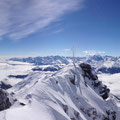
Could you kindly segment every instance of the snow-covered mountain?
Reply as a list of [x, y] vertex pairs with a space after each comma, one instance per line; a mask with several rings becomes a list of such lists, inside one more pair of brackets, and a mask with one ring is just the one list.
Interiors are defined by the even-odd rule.
[[[75, 61], [78, 62], [82, 62], [89, 63], [97, 73], [109, 73], [111, 74], [120, 73], [120, 57], [105, 56], [95, 55], [94, 56], [78, 57], [75, 58]], [[45, 57], [36, 57], [20, 58], [11, 58], [10, 60], [16, 61], [20, 61], [24, 62], [33, 63], [36, 65], [65, 65], [69, 64], [72, 60], [72, 57], [68, 57], [56, 56], [49, 56]]]
[[17, 58], [12, 58], [9, 60], [18, 61], [31, 63], [34, 63], [36, 65], [50, 65], [63, 64], [69, 64], [68, 58], [67, 60], [66, 57], [60, 56], [47, 56], [45, 57], [34, 57], [20, 58], [15, 57]]
[[105, 56], [95, 55], [93, 56], [89, 56], [85, 58], [85, 62], [91, 64], [92, 66], [95, 70], [95, 71], [101, 73], [99, 72], [104, 73], [110, 73], [111, 74], [120, 73], [120, 57]]
[[8, 90], [9, 95], [8, 97], [12, 105], [10, 108], [0, 112], [0, 120], [54, 120], [119, 120], [120, 116], [120, 111], [116, 103], [120, 102], [116, 97], [111, 94], [108, 88], [99, 81], [97, 76], [92, 70], [90, 65], [86, 64], [82, 64], [80, 65], [71, 63], [67, 65], [63, 68], [56, 72], [47, 73], [41, 72], [31, 71], [25, 79], [14, 86]]
[[59, 70], [64, 66], [58, 65], [40, 65], [42, 66], [37, 66], [32, 69], [34, 71], [47, 71], [54, 72]]

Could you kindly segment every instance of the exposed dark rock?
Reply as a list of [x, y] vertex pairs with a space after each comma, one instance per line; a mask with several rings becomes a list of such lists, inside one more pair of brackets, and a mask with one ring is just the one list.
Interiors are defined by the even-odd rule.
[[20, 105], [25, 106], [25, 104], [24, 103], [20, 103]]
[[105, 87], [101, 92], [100, 90], [100, 93], [102, 97], [104, 100], [108, 98], [109, 96], [110, 89], [109, 89]]
[[58, 84], [58, 81], [56, 81], [56, 84]]
[[1, 89], [0, 90], [0, 111], [7, 109], [11, 106], [11, 104], [9, 100], [7, 92]]
[[98, 80], [98, 76], [97, 75], [93, 75], [92, 73], [91, 78], [93, 80]]
[[48, 67], [43, 70], [45, 71], [54, 71], [52, 72], [57, 71], [58, 71], [58, 69], [53, 67]]
[[75, 111], [74, 110], [74, 114], [76, 118], [79, 118], [79, 112]]
[[87, 83], [88, 82], [84, 81], [85, 86], [88, 87]]
[[77, 120], [74, 118], [69, 118], [72, 120]]
[[15, 99], [14, 98], [14, 102], [17, 102], [19, 100]]
[[94, 118], [92, 119], [95, 120], [97, 119], [101, 116], [98, 114], [96, 109], [92, 107], [87, 109], [83, 107], [80, 108], [80, 109], [82, 112], [90, 117]]
[[102, 120], [111, 120], [107, 117], [106, 117]]
[[[108, 98], [109, 96], [109, 92], [111, 91], [107, 88], [108, 87], [104, 85], [104, 87], [102, 83], [102, 82], [98, 80], [98, 76], [92, 72], [92, 68], [89, 64], [83, 63], [81, 63], [80, 66], [82, 69], [84, 73], [83, 74], [84, 79], [86, 76], [88, 79], [93, 81], [92, 84], [94, 89], [98, 88], [99, 86], [100, 88], [99, 93], [104, 100]], [[85, 84], [86, 85], [87, 87], [87, 84]], [[86, 83], [86, 81], [84, 82]]]
[[16, 94], [13, 92], [11, 92], [10, 95], [14, 96]]
[[104, 120], [116, 120], [116, 112], [115, 111], [107, 110], [106, 112], [107, 114], [107, 118], [105, 115], [103, 119]]
[[110, 114], [112, 114], [112, 119], [115, 120], [116, 120], [116, 112], [114, 111]]
[[106, 111], [106, 115], [102, 115], [102, 116], [99, 114], [96, 109], [91, 107], [92, 108], [87, 109], [83, 107], [79, 109], [82, 111], [82, 112], [90, 117], [92, 117], [93, 120], [98, 120], [102, 117], [102, 120], [116, 120], [116, 112], [115, 111], [107, 110]]
[[42, 68], [34, 67], [36, 68], [31, 69], [34, 71], [42, 71]]
[[1, 89], [6, 89], [4, 90], [11, 88], [12, 86], [8, 84], [5, 84], [5, 83], [1, 81], [0, 86]]
[[120, 102], [120, 98], [113, 94], [112, 95]]
[[84, 77], [88, 77], [90, 79], [94, 80], [98, 80], [98, 76], [92, 73], [92, 68], [89, 64], [83, 63], [81, 63], [80, 66], [84, 72]]
[[109, 117], [110, 114], [110, 110], [107, 110], [106, 112]]
[[16, 78], [23, 79], [27, 77], [29, 75], [10, 75], [7, 77], [12, 78]]
[[62, 103], [63, 109], [65, 112], [65, 114], [68, 110], [68, 106], [63, 104]]
[[74, 85], [75, 85], [75, 75], [71, 78], [69, 78], [71, 83]]
[[97, 86], [101, 85], [101, 81], [96, 81], [98, 82], [94, 82], [93, 86], [94, 84], [94, 87], [99, 87]]
[[80, 66], [83, 70], [84, 71], [91, 71], [91, 69], [92, 69], [90, 65], [85, 63], [81, 63]]
[[109, 97], [107, 92], [105, 92], [102, 96], [102, 97], [104, 100], [108, 98]]
[[31, 70], [35, 71], [49, 71], [54, 72], [59, 70], [61, 68], [57, 67], [53, 67], [52, 66], [44, 68], [40, 67], [36, 67]]

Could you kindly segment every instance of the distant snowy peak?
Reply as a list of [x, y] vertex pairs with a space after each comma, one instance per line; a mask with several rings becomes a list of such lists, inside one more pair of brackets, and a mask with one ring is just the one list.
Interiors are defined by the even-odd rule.
[[96, 72], [99, 73], [108, 73], [112, 74], [116, 73], [120, 73], [120, 62], [119, 57], [105, 56], [98, 56], [94, 55], [96, 56], [91, 56], [87, 58], [86, 57], [86, 62], [92, 65]]
[[48, 56], [44, 57], [35, 57], [21, 58], [11, 58], [10, 60], [16, 61], [20, 61], [24, 62], [33, 63], [36, 65], [48, 65], [61, 64], [68, 64], [69, 63], [67, 59], [65, 58], [67, 57], [57, 56]]
[[31, 70], [36, 71], [45, 71], [48, 72], [46, 71], [54, 72], [59, 70], [64, 66], [56, 65], [42, 65], [40, 66], [35, 67]]
[[98, 61], [103, 61], [104, 59], [104, 57], [99, 55], [94, 55], [92, 56], [87, 56], [86, 59], [87, 62]]
[[[75, 57], [75, 61], [79, 63], [84, 62], [85, 62], [91, 65], [96, 72], [98, 73], [102, 72], [100, 73], [108, 73], [112, 74], [116, 73], [120, 73], [120, 57], [104, 56], [96, 55], [92, 55], [94, 56], [79, 57]], [[45, 57], [36, 57], [20, 58], [11, 58], [10, 60], [16, 61], [20, 61], [24, 62], [33, 63], [36, 65], [60, 65], [58, 66], [62, 65], [63, 66], [69, 64], [72, 60], [74, 58], [70, 57], [56, 56], [47, 56]]]

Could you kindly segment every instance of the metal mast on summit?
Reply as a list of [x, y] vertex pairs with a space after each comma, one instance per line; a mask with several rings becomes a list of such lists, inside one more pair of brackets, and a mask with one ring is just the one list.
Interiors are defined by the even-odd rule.
[[75, 63], [75, 50], [74, 43], [72, 47], [73, 57], [73, 63]]
[[76, 83], [79, 88], [79, 89], [78, 93], [79, 91], [82, 96], [81, 84], [81, 80], [82, 78], [78, 70], [77, 69], [76, 65], [75, 64], [75, 48], [74, 43], [72, 47], [73, 59], [73, 63], [75, 70], [76, 73], [75, 76]]

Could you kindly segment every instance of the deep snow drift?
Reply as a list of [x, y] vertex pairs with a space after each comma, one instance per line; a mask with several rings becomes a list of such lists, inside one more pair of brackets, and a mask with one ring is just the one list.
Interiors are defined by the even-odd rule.
[[[80, 66], [72, 64], [69, 64], [62, 69], [57, 72], [53, 73], [46, 74], [43, 72], [32, 72], [21, 82], [17, 84], [7, 91], [11, 94], [10, 95], [9, 97], [12, 104], [12, 105], [9, 109], [0, 112], [0, 120], [120, 120], [120, 115], [119, 117], [120, 112], [116, 105], [115, 100], [115, 98], [110, 94], [109, 98], [105, 100], [101, 97], [100, 92], [102, 88], [100, 87], [104, 86], [101, 82], [96, 88], [93, 84], [94, 80], [85, 76], [83, 71]], [[96, 83], [98, 83], [98, 80], [96, 79]], [[102, 86], [98, 87], [99, 85]]]

